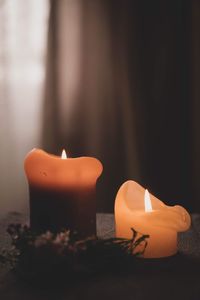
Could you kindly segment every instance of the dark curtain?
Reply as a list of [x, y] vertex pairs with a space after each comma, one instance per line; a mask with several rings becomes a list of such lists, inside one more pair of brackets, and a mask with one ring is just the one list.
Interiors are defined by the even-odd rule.
[[98, 184], [98, 211], [113, 211], [114, 198], [119, 187], [125, 180], [132, 179], [137, 181], [166, 203], [171, 204], [181, 204], [193, 211], [200, 211], [198, 175], [200, 167], [199, 110], [199, 99], [200, 89], [199, 84], [200, 12], [200, 3], [196, 1], [177, 0], [169, 1], [101, 0], [61, 0], [51, 2], [51, 8], [49, 26], [49, 45], [47, 67], [46, 90], [44, 109], [43, 145], [48, 152], [60, 153], [62, 148], [66, 148], [67, 152], [74, 157], [81, 155], [91, 155], [100, 159], [104, 166], [104, 172]]

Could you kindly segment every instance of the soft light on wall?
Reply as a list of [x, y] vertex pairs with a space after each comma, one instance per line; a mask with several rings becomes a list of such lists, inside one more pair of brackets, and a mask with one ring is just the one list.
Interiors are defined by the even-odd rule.
[[0, 34], [1, 45], [0, 50], [0, 139], [0, 168], [1, 172], [0, 183], [0, 212], [15, 210], [20, 211], [26, 209], [27, 190], [23, 167], [23, 162], [25, 154], [32, 148], [40, 145], [41, 115], [41, 111], [43, 91], [43, 86], [45, 70], [45, 63], [46, 41], [48, 17], [49, 3], [47, 0], [37, 1], [28, 0], [16, 1], [9, 0], [1, 2], [0, 9], [0, 17], [1, 21]]

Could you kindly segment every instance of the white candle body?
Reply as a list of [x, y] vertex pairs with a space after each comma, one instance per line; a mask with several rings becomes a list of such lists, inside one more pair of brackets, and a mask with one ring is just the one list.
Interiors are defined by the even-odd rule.
[[115, 213], [116, 237], [131, 238], [132, 236], [132, 232], [130, 228], [134, 228], [138, 233], [151, 235], [150, 236], [147, 247], [144, 254], [144, 258], [154, 258], [165, 257], [173, 255], [177, 252], [177, 232], [184, 231], [190, 227], [191, 221], [190, 217], [186, 210], [182, 207], [177, 205], [172, 207], [165, 205], [162, 201], [151, 195], [152, 207], [152, 212], [145, 212], [144, 201], [144, 195], [145, 189], [133, 181], [127, 181], [122, 185], [117, 194], [115, 202]]

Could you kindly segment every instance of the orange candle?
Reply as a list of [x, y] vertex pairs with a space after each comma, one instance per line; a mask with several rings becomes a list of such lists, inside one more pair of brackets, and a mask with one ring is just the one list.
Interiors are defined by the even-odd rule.
[[[177, 250], [177, 232], [185, 231], [190, 227], [191, 221], [190, 215], [182, 206], [176, 205], [171, 207], [166, 205], [161, 201], [152, 195], [149, 194], [144, 188], [134, 181], [126, 181], [120, 188], [117, 194], [115, 202], [115, 213], [116, 237], [131, 238], [132, 234], [131, 227], [141, 234], [148, 234], [149, 236], [147, 247], [144, 253], [143, 257], [148, 258], [157, 258], [170, 256], [176, 254]], [[143, 250], [139, 248], [135, 250]]]
[[96, 207], [95, 198], [96, 182], [102, 171], [102, 164], [97, 159], [90, 157], [67, 158], [65, 152], [63, 152], [62, 157], [51, 155], [39, 149], [34, 149], [26, 156], [24, 165], [29, 184], [30, 204], [30, 224], [33, 229], [39, 232], [47, 230], [57, 231], [65, 228], [77, 231], [77, 232], [81, 237], [96, 234]]

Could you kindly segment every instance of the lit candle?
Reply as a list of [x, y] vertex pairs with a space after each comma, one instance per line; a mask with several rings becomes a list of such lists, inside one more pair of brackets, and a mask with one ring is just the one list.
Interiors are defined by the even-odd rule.
[[189, 229], [191, 222], [190, 216], [186, 210], [182, 206], [176, 205], [171, 207], [166, 205], [161, 201], [148, 193], [148, 191], [134, 181], [126, 181], [120, 188], [117, 194], [115, 202], [115, 213], [116, 237], [131, 238], [132, 234], [131, 227], [141, 234], [147, 234], [150, 236], [147, 242], [148, 244], [143, 256], [146, 258], [157, 258], [170, 256], [176, 254], [177, 250], [177, 233]]
[[30, 202], [30, 224], [33, 229], [40, 232], [42, 231], [49, 230], [57, 231], [65, 228], [77, 231], [80, 236], [86, 236], [96, 234], [96, 207], [95, 198], [96, 182], [102, 171], [102, 164], [97, 159], [90, 157], [68, 158], [64, 150], [61, 157], [51, 155], [39, 149], [34, 149], [26, 156], [24, 165], [29, 184]]

